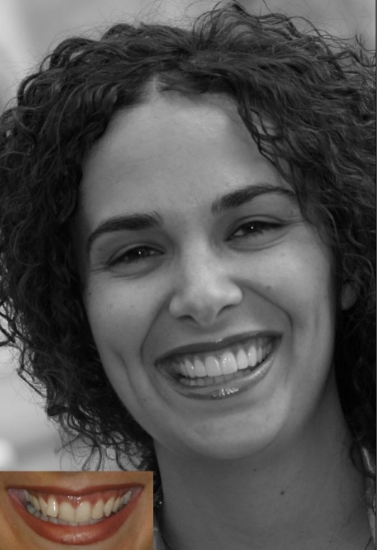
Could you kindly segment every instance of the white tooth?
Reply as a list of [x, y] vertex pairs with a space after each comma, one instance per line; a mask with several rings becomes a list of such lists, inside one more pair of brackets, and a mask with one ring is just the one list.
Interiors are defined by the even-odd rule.
[[73, 522], [74, 521], [80, 523], [86, 522], [90, 521], [91, 517], [91, 506], [89, 502], [88, 501], [84, 501], [79, 504], [75, 510], [75, 514]]
[[119, 497], [117, 497], [113, 505], [112, 510], [114, 513], [118, 510], [121, 500], [121, 498]]
[[253, 345], [251, 345], [248, 352], [248, 361], [250, 366], [253, 367], [257, 364], [258, 360], [257, 359], [257, 354], [256, 347]]
[[59, 508], [58, 504], [56, 500], [52, 495], [48, 499], [46, 514], [52, 518], [57, 518], [59, 510]]
[[31, 501], [34, 507], [37, 511], [40, 511], [41, 508], [39, 502], [38, 498], [34, 496], [32, 496], [31, 499]]
[[24, 490], [24, 492], [25, 498], [27, 502], [31, 502], [31, 496], [27, 490]]
[[221, 370], [224, 375], [231, 374], [237, 372], [237, 363], [235, 358], [232, 352], [226, 352], [221, 356], [221, 360], [220, 362], [221, 366]]
[[208, 376], [213, 377], [219, 376], [222, 374], [221, 371], [219, 361], [213, 356], [208, 356], [205, 360], [205, 365], [206, 371]]
[[184, 363], [186, 371], [187, 371], [188, 375], [188, 376], [192, 378], [195, 377], [195, 371], [193, 363], [192, 364], [189, 360], [185, 359]]
[[205, 367], [202, 361], [198, 359], [195, 359], [194, 363], [195, 375], [197, 377], [205, 377], [207, 374]]
[[91, 514], [92, 519], [100, 519], [103, 517], [104, 513], [104, 504], [102, 500], [100, 500], [93, 506]]
[[43, 498], [41, 497], [39, 497], [39, 501], [40, 507], [41, 512], [45, 515], [47, 515], [47, 504]]
[[129, 490], [124, 496], [122, 500], [122, 502], [124, 505], [129, 504], [127, 503], [131, 500], [132, 494], [132, 490]]
[[60, 503], [58, 517], [61, 520], [68, 522], [72, 522], [75, 521], [75, 511], [73, 507], [69, 502], [64, 501]]
[[249, 366], [248, 359], [248, 358], [244, 350], [241, 348], [238, 352], [236, 357], [237, 359], [238, 369], [241, 370], [245, 369]]
[[115, 497], [113, 496], [108, 500], [104, 506], [104, 513], [106, 517], [109, 517], [112, 511], [112, 507], [113, 507], [115, 501]]

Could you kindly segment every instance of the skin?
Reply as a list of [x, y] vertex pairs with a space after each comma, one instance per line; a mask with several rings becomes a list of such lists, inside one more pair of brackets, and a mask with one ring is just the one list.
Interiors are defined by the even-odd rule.
[[69, 548], [76, 548], [82, 550], [152, 550], [153, 498], [153, 476], [148, 472], [11, 472], [0, 472], [0, 528], [1, 532], [0, 545], [0, 550], [66, 550], [68, 545], [55, 543], [40, 536], [23, 521], [11, 505], [6, 490], [16, 486], [21, 488], [23, 484], [31, 486], [49, 486], [76, 489], [90, 485], [94, 487], [107, 484], [138, 483], [145, 485], [144, 491], [137, 506], [125, 524], [109, 539], [89, 545], [69, 545]]
[[[241, 206], [213, 214], [210, 207], [218, 198], [244, 187], [265, 184], [290, 190], [273, 167], [259, 152], [228, 99], [214, 96], [187, 98], [172, 93], [151, 97], [147, 103], [117, 115], [105, 136], [95, 146], [85, 162], [78, 213], [72, 227], [87, 314], [105, 370], [116, 391], [138, 422], [153, 436], [164, 488], [163, 529], [173, 548], [249, 548], [252, 540], [257, 548], [358, 548], [369, 538], [363, 512], [358, 509], [363, 483], [347, 459], [349, 436], [340, 407], [332, 366], [335, 314], [332, 254], [315, 227], [304, 220], [295, 199], [276, 193], [264, 194]], [[176, 391], [156, 367], [156, 360], [178, 346], [215, 341], [241, 333], [268, 330], [281, 335], [269, 374], [249, 390], [223, 401], [189, 399]], [[149, 229], [114, 231], [92, 236], [103, 223], [117, 216], [155, 213], [161, 225]], [[351, 288], [343, 288], [340, 307], [347, 308], [354, 302]]]

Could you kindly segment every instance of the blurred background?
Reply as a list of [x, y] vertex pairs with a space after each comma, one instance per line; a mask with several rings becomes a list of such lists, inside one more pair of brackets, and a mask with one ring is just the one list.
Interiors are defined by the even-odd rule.
[[[213, 0], [0, 0], [0, 112], [14, 98], [18, 83], [55, 45], [68, 36], [84, 34], [96, 36], [112, 24], [121, 21], [133, 22], [138, 21], [179, 23], [188, 21], [217, 4], [226, 4]], [[16, 374], [17, 359], [6, 349], [0, 347], [0, 470], [75, 470], [81, 468], [84, 459], [59, 451], [61, 444], [55, 425], [48, 421], [43, 410], [43, 403]], [[304, 16], [318, 27], [336, 35], [354, 40], [357, 35], [362, 37], [366, 46], [371, 49], [375, 49], [375, 0], [243, 0], [239, 2], [253, 13], [282, 12], [292, 16]], [[109, 461], [108, 468], [115, 468], [114, 464]]]

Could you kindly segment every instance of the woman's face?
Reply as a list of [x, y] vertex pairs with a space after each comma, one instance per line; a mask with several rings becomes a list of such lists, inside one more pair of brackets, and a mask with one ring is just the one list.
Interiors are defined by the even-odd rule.
[[[148, 472], [0, 472], [0, 550], [65, 550], [69, 547], [84, 550], [151, 550], [153, 534], [153, 474]], [[76, 525], [64, 525], [65, 521], [74, 521]]]
[[85, 164], [78, 214], [72, 228], [84, 290], [84, 300], [91, 327], [105, 371], [118, 395], [138, 422], [161, 445], [178, 452], [225, 458], [244, 456], [303, 433], [313, 417], [336, 400], [336, 387], [331, 371], [334, 334], [334, 302], [332, 255], [315, 228], [304, 220], [293, 193], [271, 164], [261, 155], [229, 100], [214, 95], [191, 99], [171, 93], [116, 116], [104, 137], [95, 145]]

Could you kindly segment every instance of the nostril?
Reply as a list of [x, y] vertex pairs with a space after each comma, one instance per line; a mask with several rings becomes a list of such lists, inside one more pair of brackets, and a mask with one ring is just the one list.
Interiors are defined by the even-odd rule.
[[233, 283], [224, 282], [220, 285], [208, 285], [202, 288], [200, 292], [189, 289], [184, 289], [180, 292], [175, 293], [171, 299], [169, 306], [169, 312], [174, 318], [182, 320], [193, 320], [199, 324], [205, 326], [211, 325], [222, 312], [238, 305], [242, 302], [243, 296], [241, 288]]

